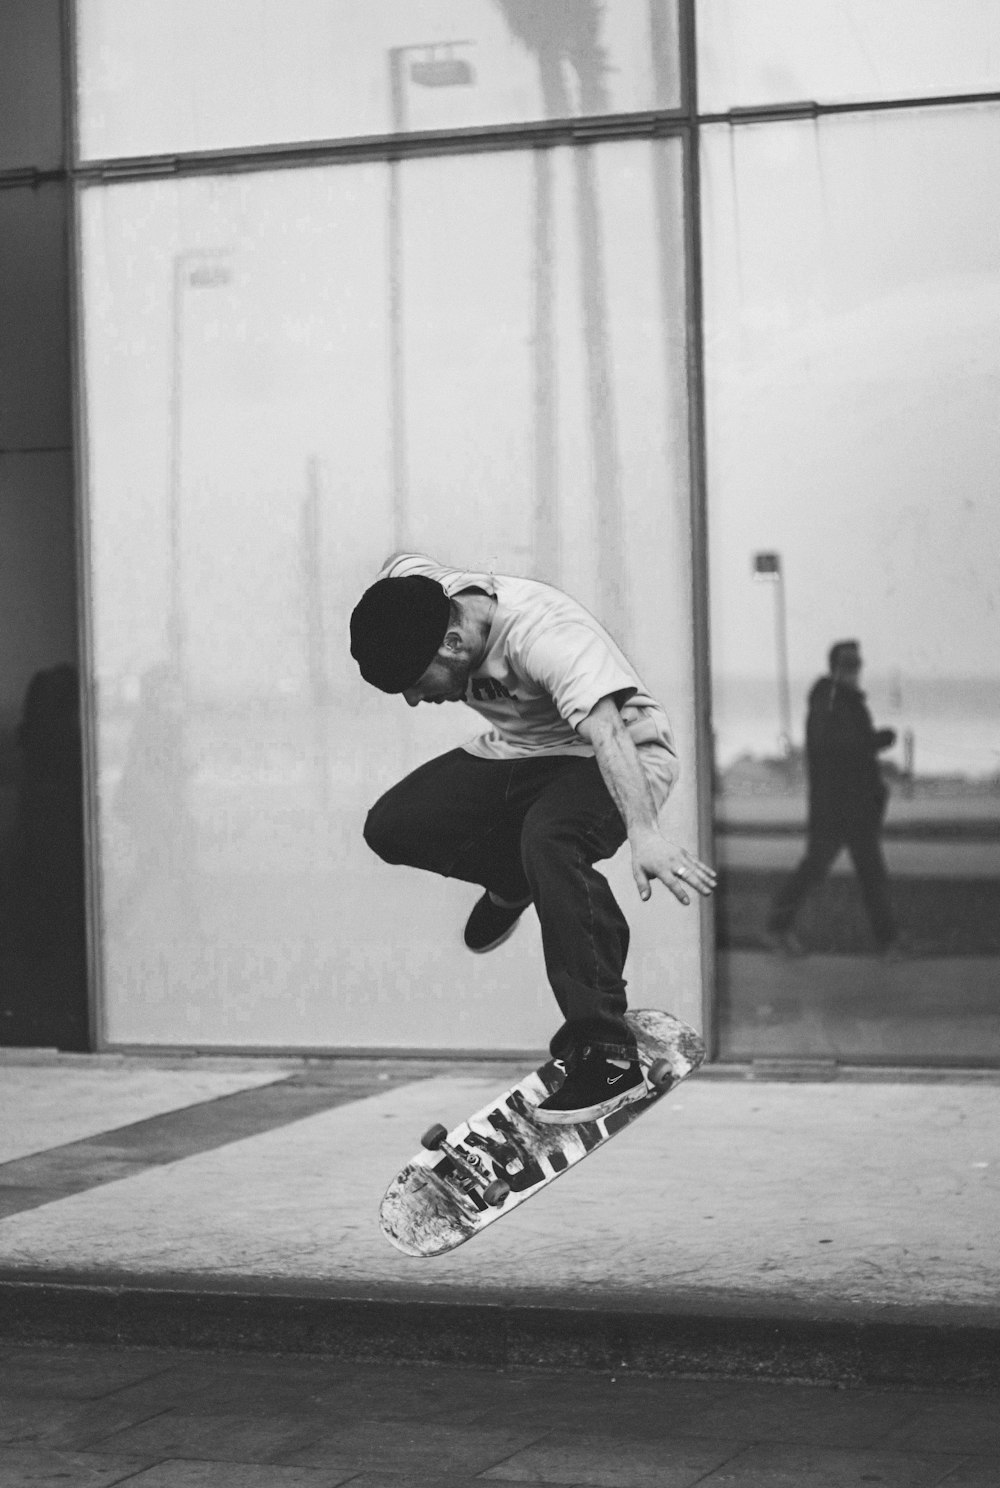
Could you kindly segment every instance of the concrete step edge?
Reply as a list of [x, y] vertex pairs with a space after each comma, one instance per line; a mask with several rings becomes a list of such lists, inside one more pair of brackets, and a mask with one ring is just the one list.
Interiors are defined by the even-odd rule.
[[927, 1322], [853, 1315], [810, 1317], [781, 1312], [628, 1310], [465, 1300], [447, 1301], [270, 1290], [207, 1289], [8, 1278], [0, 1281], [0, 1339], [5, 1342], [237, 1350], [320, 1355], [361, 1362], [412, 1361], [498, 1368], [579, 1369], [736, 1380], [757, 1379], [890, 1388], [992, 1390], [1000, 1388], [1000, 1322], [996, 1318]]

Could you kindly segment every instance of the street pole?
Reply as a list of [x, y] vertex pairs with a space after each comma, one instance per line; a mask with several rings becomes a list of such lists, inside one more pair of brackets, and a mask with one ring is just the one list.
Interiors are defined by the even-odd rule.
[[555, 320], [556, 268], [553, 247], [554, 231], [554, 187], [552, 150], [537, 149], [532, 152], [534, 173], [534, 280], [535, 290], [533, 350], [534, 354], [535, 536], [534, 573], [550, 582], [558, 583], [560, 575], [558, 399]]
[[176, 681], [180, 681], [183, 663], [183, 653], [180, 582], [180, 498], [182, 363], [183, 351], [182, 334], [183, 276], [186, 264], [186, 254], [174, 255], [172, 287], [172, 321], [169, 480], [169, 533], [168, 540], [169, 586], [167, 629], [168, 654], [171, 673]]
[[169, 590], [168, 595], [167, 638], [168, 659], [174, 679], [180, 686], [184, 683], [185, 651], [181, 573], [182, 517], [181, 512], [182, 490], [184, 311], [185, 293], [188, 286], [199, 288], [223, 285], [230, 282], [231, 272], [226, 261], [232, 258], [232, 248], [181, 251], [173, 256], [171, 322], [171, 362], [168, 521]]
[[[403, 264], [401, 226], [401, 183], [399, 158], [389, 160], [387, 249], [389, 292], [389, 384], [393, 551], [407, 546], [408, 508], [408, 488], [404, 353], [403, 338]], [[406, 127], [406, 105], [403, 72], [403, 60], [409, 47], [392, 47], [388, 53], [392, 134], [404, 134]]]
[[779, 698], [779, 713], [781, 724], [780, 742], [783, 754], [786, 759], [790, 756], [792, 748], [792, 727], [785, 591], [782, 571], [779, 567], [775, 591], [775, 619]]
[[314, 768], [319, 807], [325, 814], [330, 804], [329, 773], [330, 750], [328, 709], [330, 692], [327, 670], [327, 641], [323, 597], [323, 523], [321, 478], [319, 460], [312, 454], [307, 463], [307, 491], [302, 504], [300, 538], [307, 687], [313, 735]]
[[782, 560], [779, 552], [756, 552], [753, 563], [753, 576], [756, 581], [769, 583], [773, 586], [775, 602], [774, 611], [778, 691], [779, 725], [780, 729], [779, 742], [783, 758], [789, 759], [792, 749], [792, 729], [786, 607]]
[[[409, 545], [409, 485], [404, 328], [405, 294], [402, 231], [402, 197], [401, 162], [397, 156], [389, 159], [387, 246], [389, 290], [389, 406], [391, 464], [393, 548], [398, 550]], [[472, 41], [453, 39], [409, 44], [388, 48], [388, 57], [391, 133], [400, 136], [408, 131], [406, 59], [414, 53], [425, 53], [425, 60], [411, 68], [411, 79], [426, 88], [469, 86], [474, 82], [474, 73], [468, 62], [452, 55], [455, 48], [474, 45]]]

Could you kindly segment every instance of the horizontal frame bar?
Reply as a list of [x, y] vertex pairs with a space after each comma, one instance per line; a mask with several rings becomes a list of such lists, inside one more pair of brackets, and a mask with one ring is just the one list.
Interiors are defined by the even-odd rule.
[[799, 100], [763, 105], [738, 106], [723, 112], [709, 112], [698, 115], [696, 122], [700, 124], [728, 123], [735, 126], [759, 123], [772, 123], [842, 114], [882, 112], [993, 103], [1000, 103], [1000, 90], [978, 93], [925, 96], [897, 99], [831, 103], [823, 103], [813, 100]]
[[47, 185], [63, 183], [70, 179], [71, 173], [63, 166], [45, 169], [34, 167], [22, 167], [5, 170], [0, 170], [0, 190], [38, 188]]
[[634, 138], [645, 139], [677, 134], [687, 126], [689, 120], [678, 110], [581, 118], [450, 131], [431, 131], [249, 147], [142, 157], [128, 157], [89, 161], [74, 168], [73, 177], [83, 183], [265, 170], [306, 165], [401, 160], [439, 155], [600, 142]]
[[756, 106], [738, 106], [724, 112], [690, 113], [677, 109], [481, 127], [452, 131], [431, 131], [285, 143], [155, 155], [87, 160], [67, 170], [41, 171], [30, 168], [0, 173], [0, 189], [71, 178], [84, 184], [271, 170], [311, 165], [401, 160], [441, 155], [665, 137], [695, 126], [724, 123], [737, 127], [840, 115], [1000, 103], [1000, 91], [975, 93], [836, 103], [803, 100]]

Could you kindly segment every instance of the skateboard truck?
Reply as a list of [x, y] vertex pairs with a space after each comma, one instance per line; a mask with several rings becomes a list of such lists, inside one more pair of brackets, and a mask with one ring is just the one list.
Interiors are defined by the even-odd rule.
[[666, 1093], [676, 1081], [676, 1074], [669, 1060], [664, 1058], [657, 1058], [650, 1065], [647, 1078], [649, 1082], [658, 1093]]
[[484, 1201], [491, 1207], [500, 1207], [511, 1192], [509, 1185], [500, 1180], [488, 1179], [479, 1167], [468, 1159], [462, 1151], [447, 1141], [447, 1128], [440, 1124], [435, 1124], [421, 1137], [421, 1145], [427, 1150], [444, 1152], [461, 1171], [471, 1178], [478, 1188]]

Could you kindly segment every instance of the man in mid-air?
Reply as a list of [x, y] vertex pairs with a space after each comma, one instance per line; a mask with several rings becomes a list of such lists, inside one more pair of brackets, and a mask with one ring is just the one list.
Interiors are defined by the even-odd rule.
[[465, 945], [476, 954], [490, 951], [507, 939], [531, 903], [539, 919], [546, 970], [563, 1019], [549, 1050], [567, 1071], [561, 1086], [536, 1109], [538, 1120], [555, 1124], [594, 1119], [642, 1097], [647, 1089], [625, 1014], [627, 1005], [623, 972], [629, 943], [629, 926], [596, 862], [611, 857], [627, 838], [638, 892], [645, 902], [657, 878], [684, 904], [715, 889], [715, 871], [661, 833], [658, 815], [679, 772], [670, 720], [610, 636], [585, 608], [553, 586], [537, 581], [445, 567], [423, 555], [395, 554], [363, 596], [351, 616], [351, 650], [366, 681], [410, 704], [464, 702], [488, 721], [489, 730], [413, 771], [372, 806], [365, 827], [366, 842], [385, 862], [410, 865], [480, 885], [484, 891], [465, 925]]

